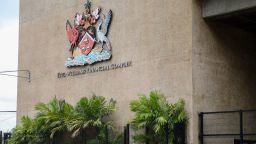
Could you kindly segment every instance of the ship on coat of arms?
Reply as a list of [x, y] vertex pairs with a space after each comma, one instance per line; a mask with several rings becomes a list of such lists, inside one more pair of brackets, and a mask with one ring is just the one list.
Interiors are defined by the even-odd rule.
[[107, 36], [109, 28], [112, 18], [112, 12], [113, 11], [109, 10], [106, 15], [101, 14], [101, 8], [97, 8], [91, 12], [91, 1], [87, 0], [84, 5], [84, 12], [75, 14], [74, 19], [73, 26], [69, 20], [67, 20], [66, 25], [66, 30], [68, 39], [70, 44], [69, 49], [69, 58], [65, 62], [65, 67], [79, 66], [96, 63], [97, 62], [108, 60], [111, 58], [111, 44]]

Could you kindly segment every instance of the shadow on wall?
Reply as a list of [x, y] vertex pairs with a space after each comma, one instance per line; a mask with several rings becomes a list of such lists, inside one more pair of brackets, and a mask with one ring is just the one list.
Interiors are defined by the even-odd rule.
[[[212, 88], [213, 94], [205, 93], [210, 97], [207, 101], [215, 100], [221, 103], [215, 103], [210, 109], [226, 110], [255, 109], [256, 105], [256, 75], [255, 77], [256, 69], [256, 43], [255, 33], [250, 32], [215, 21], [206, 21], [209, 36], [202, 37], [200, 40], [206, 40], [206, 44], [197, 51], [204, 53], [199, 56], [199, 64], [202, 58], [201, 63], [208, 61], [204, 65], [208, 70], [207, 76], [212, 77], [208, 79], [215, 84]], [[205, 116], [204, 127], [205, 134], [216, 134], [239, 133], [239, 114], [230, 114], [224, 115], [218, 114], [214, 116]], [[254, 124], [255, 124], [256, 115], [251, 113], [247, 113], [243, 115], [244, 133], [255, 133], [256, 128]], [[226, 137], [216, 137], [212, 138], [206, 137], [204, 140], [205, 143], [233, 143], [235, 139], [239, 139], [239, 137], [228, 136]], [[250, 137], [246, 135], [245, 140], [255, 140], [254, 136]]]
[[[241, 104], [241, 101], [234, 102], [232, 107], [236, 107], [238, 109], [246, 109], [255, 108], [256, 96], [256, 88], [255, 90], [256, 82], [256, 49], [256, 33], [250, 32], [225, 24], [221, 23], [217, 21], [207, 21], [206, 23], [215, 42], [219, 42], [213, 44], [214, 52], [216, 54], [218, 54], [217, 63], [220, 62], [220, 67], [219, 74], [223, 73], [226, 77], [226, 79], [230, 85], [227, 85], [226, 90], [228, 92], [223, 91], [224, 95], [228, 95], [232, 94], [234, 99], [240, 99], [247, 102]], [[216, 69], [216, 73], [218, 73], [218, 69]]]

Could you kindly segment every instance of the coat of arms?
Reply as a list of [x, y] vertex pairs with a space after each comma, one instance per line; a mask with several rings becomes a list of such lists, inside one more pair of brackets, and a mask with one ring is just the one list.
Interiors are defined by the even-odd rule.
[[68, 19], [66, 25], [66, 30], [68, 39], [70, 44], [69, 51], [70, 56], [65, 62], [65, 66], [69, 67], [76, 66], [80, 66], [88, 64], [92, 64], [101, 61], [107, 60], [111, 58], [111, 44], [107, 36], [108, 30], [111, 22], [112, 16], [112, 12], [110, 9], [105, 15], [101, 13], [101, 9], [97, 8], [91, 12], [91, 1], [87, 0], [84, 5], [84, 12], [75, 14], [73, 25]]

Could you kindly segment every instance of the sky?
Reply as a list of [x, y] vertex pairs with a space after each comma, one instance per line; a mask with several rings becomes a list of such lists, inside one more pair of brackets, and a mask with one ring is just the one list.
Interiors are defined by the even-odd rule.
[[[0, 0], [0, 51], [1, 49], [0, 56], [0, 71], [15, 70], [17, 70], [18, 64], [18, 42], [19, 20], [19, 0]], [[4, 76], [0, 75], [0, 111], [11, 111], [16, 110], [17, 90], [17, 78], [13, 77]], [[14, 113], [0, 113], [0, 130], [5, 131], [9, 131], [15, 126], [16, 122], [16, 114]], [[16, 73], [12, 73], [15, 74], [16, 76]]]

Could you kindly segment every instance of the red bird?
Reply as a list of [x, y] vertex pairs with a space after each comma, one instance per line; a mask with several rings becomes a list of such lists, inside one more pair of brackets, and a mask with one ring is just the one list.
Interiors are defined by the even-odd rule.
[[71, 45], [71, 48], [74, 48], [76, 46], [79, 34], [78, 30], [76, 28], [72, 27], [72, 26], [68, 20], [67, 19], [66, 28], [67, 36], [69, 41]]

